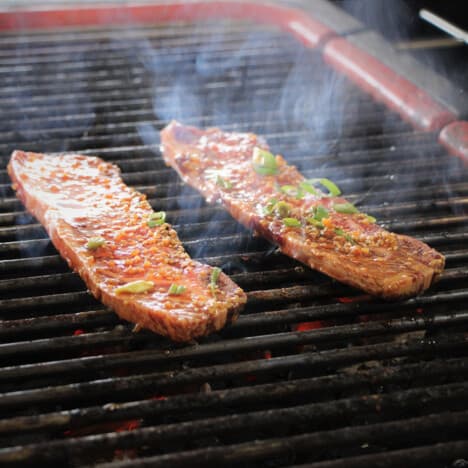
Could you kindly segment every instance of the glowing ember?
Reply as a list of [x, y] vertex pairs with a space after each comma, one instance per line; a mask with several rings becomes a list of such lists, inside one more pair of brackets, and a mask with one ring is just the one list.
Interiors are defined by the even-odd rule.
[[[255, 358], [262, 359], [262, 358], [268, 360], [272, 358], [272, 354], [270, 350], [266, 350], [262, 353], [258, 353]], [[248, 382], [252, 382], [252, 383], [257, 381], [257, 376], [252, 374], [250, 374], [245, 376], [245, 380]]]
[[133, 459], [137, 457], [137, 451], [133, 449], [122, 450], [117, 448], [114, 452], [114, 460], [124, 460]]
[[93, 434], [111, 432], [121, 432], [135, 430], [141, 426], [141, 420], [134, 419], [136, 420], [119, 421], [113, 422], [108, 422], [87, 426], [82, 428], [72, 429], [64, 431], [64, 437], [79, 437]]
[[128, 420], [130, 421], [126, 421], [120, 425], [120, 426], [115, 429], [115, 432], [121, 432], [134, 430], [140, 427], [141, 425], [141, 420]]
[[321, 321], [313, 321], [311, 322], [303, 322], [298, 324], [293, 327], [294, 330], [300, 332], [312, 330], [322, 328], [324, 327], [324, 323]]
[[339, 297], [337, 298], [338, 302], [343, 303], [356, 303], [369, 301], [372, 297], [369, 295], [358, 295], [360, 296], [348, 297]]

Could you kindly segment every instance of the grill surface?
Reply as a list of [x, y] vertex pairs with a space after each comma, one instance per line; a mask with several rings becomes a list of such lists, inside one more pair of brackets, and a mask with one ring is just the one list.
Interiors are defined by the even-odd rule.
[[[468, 285], [468, 178], [459, 160], [446, 154], [432, 134], [416, 132], [324, 65], [320, 56], [273, 29], [235, 22], [210, 24], [177, 24], [167, 27], [88, 29], [0, 36], [0, 101], [5, 109], [0, 119], [1, 182], [0, 245], [1, 384], [0, 463], [76, 465], [111, 463], [115, 466], [284, 466], [310, 464], [315, 467], [398, 466], [459, 466], [468, 455], [467, 359]], [[88, 295], [85, 286], [56, 253], [45, 232], [14, 197], [5, 168], [13, 148], [47, 152], [74, 151], [100, 156], [121, 166], [125, 182], [147, 194], [154, 210], [165, 210], [191, 255], [222, 268], [248, 292], [248, 306], [235, 325], [188, 347], [176, 345], [148, 332], [132, 333], [132, 328]], [[164, 166], [159, 151], [158, 130], [173, 117], [195, 125], [261, 133], [273, 147], [310, 177], [320, 176], [335, 179], [347, 197], [391, 229], [423, 239], [447, 256], [447, 268], [439, 283], [423, 296], [403, 303], [381, 303], [306, 268], [276, 252], [269, 244], [252, 236], [216, 206], [207, 206], [196, 192], [182, 185], [175, 173]]]

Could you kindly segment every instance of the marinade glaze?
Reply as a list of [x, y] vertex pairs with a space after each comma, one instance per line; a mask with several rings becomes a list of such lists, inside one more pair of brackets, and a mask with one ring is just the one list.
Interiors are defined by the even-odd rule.
[[[389, 232], [378, 225], [372, 217], [360, 212], [343, 198], [328, 179], [308, 181], [295, 167], [287, 164], [283, 157], [271, 154], [266, 143], [253, 133], [228, 133], [215, 128], [203, 130], [173, 121], [160, 133], [164, 160], [177, 171], [183, 180], [201, 192], [208, 202], [219, 202], [241, 223], [280, 247], [282, 252], [340, 281], [361, 289], [373, 295], [392, 300], [410, 297], [426, 290], [443, 271], [445, 259], [440, 253], [414, 238]], [[321, 185], [329, 186], [331, 194]]]
[[56, 248], [74, 270], [83, 278], [92, 294], [114, 310], [120, 317], [177, 341], [187, 341], [220, 329], [228, 321], [234, 320], [246, 301], [245, 293], [219, 270], [192, 260], [182, 246], [175, 231], [165, 222], [164, 213], [154, 213], [145, 196], [124, 185], [117, 167], [98, 158], [79, 155], [54, 156], [14, 151], [8, 166], [8, 171], [18, 196], [29, 211], [43, 224]]

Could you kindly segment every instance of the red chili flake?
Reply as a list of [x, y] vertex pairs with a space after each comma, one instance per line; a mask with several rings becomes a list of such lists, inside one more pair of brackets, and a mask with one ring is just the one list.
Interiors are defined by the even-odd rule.
[[270, 359], [272, 358], [272, 354], [271, 351], [268, 350], [264, 352], [264, 359]]
[[421, 314], [425, 313], [424, 312], [424, 309], [422, 307], [418, 307], [417, 309], [416, 307], [416, 313]]
[[76, 329], [73, 333], [74, 336], [78, 336], [84, 334], [85, 332], [84, 330], [80, 329]]

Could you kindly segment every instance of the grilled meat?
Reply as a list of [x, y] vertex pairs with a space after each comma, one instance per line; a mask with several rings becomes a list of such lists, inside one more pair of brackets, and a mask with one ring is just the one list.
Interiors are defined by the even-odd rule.
[[288, 165], [282, 157], [272, 155], [264, 141], [252, 133], [226, 133], [216, 128], [204, 130], [182, 125], [174, 121], [161, 132], [161, 142], [165, 161], [177, 171], [183, 180], [201, 192], [209, 203], [218, 201], [241, 223], [279, 246], [284, 253], [338, 280], [380, 297], [393, 300], [417, 295], [427, 289], [444, 269], [444, 257], [425, 244], [413, 238], [388, 232], [376, 224], [373, 218], [359, 211], [342, 197], [338, 188], [327, 179], [306, 180], [294, 166]]
[[227, 322], [235, 319], [246, 300], [245, 294], [227, 276], [216, 269], [192, 260], [184, 250], [174, 230], [165, 221], [164, 212], [154, 213], [145, 196], [124, 185], [118, 168], [97, 158], [78, 155], [53, 156], [15, 151], [7, 168], [18, 196], [28, 209], [45, 227], [54, 245], [72, 268], [83, 278], [93, 295], [115, 311], [120, 317], [177, 341], [187, 341], [220, 329]]

